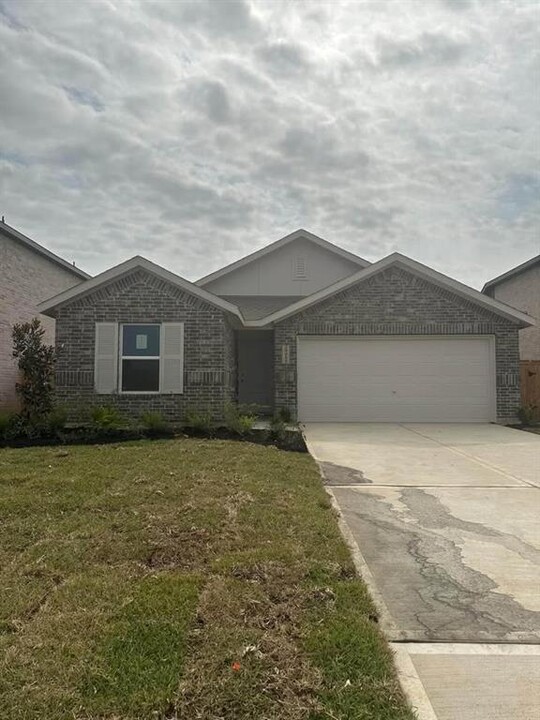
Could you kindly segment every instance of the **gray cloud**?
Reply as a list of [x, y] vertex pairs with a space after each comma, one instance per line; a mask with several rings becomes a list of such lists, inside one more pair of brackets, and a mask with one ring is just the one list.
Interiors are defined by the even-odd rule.
[[215, 0], [182, 0], [182, 2], [169, 2], [169, 0], [157, 1], [148, 3], [150, 17], [157, 16], [170, 21], [193, 27], [208, 36], [223, 37], [238, 39], [256, 39], [262, 32], [262, 27], [252, 12], [251, 5], [243, 0], [228, 0], [224, 2], [215, 2]]
[[225, 124], [231, 121], [231, 109], [228, 92], [222, 82], [210, 80], [204, 80], [194, 84], [189, 94], [193, 100], [201, 109], [211, 121], [217, 124]]
[[417, 66], [426, 66], [432, 68], [443, 65], [449, 65], [459, 62], [465, 55], [468, 48], [467, 43], [459, 41], [441, 33], [425, 32], [413, 39], [399, 41], [387, 36], [379, 37], [377, 44], [377, 66], [385, 68], [405, 68]]
[[289, 42], [285, 42], [281, 41], [264, 45], [257, 49], [256, 54], [269, 71], [274, 74], [287, 76], [294, 75], [304, 72], [308, 69], [309, 65], [307, 58], [304, 51], [299, 45]]
[[538, 91], [538, 16], [533, 4], [523, 0], [507, 3], [402, 0], [398, 14], [386, 3], [335, 2], [330, 5], [258, 0], [251, 2], [131, 2], [53, 0], [47, 3], [7, 0], [0, 7], [0, 210], [11, 224], [94, 273], [139, 252], [187, 277], [196, 278], [301, 226], [374, 260], [396, 249], [476, 286], [538, 252], [539, 203]]

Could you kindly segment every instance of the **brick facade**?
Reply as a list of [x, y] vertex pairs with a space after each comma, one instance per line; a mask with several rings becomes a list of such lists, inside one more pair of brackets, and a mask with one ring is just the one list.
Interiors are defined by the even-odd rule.
[[528, 314], [536, 320], [536, 325], [522, 329], [519, 333], [520, 339], [520, 354], [521, 360], [535, 360], [540, 361], [540, 262], [539, 262], [520, 273], [510, 277], [491, 288], [489, 294], [496, 299]]
[[497, 413], [499, 422], [513, 422], [520, 404], [518, 327], [513, 323], [454, 294], [399, 268], [390, 268], [368, 280], [333, 296], [277, 324], [275, 328], [275, 408], [288, 408], [295, 417], [297, 412], [296, 335], [453, 335], [482, 334], [495, 336], [496, 354]]
[[[0, 232], [0, 409], [17, 407], [15, 385], [18, 379], [18, 370], [12, 354], [12, 328], [15, 323], [27, 322], [38, 315], [36, 308], [39, 303], [81, 282], [81, 277], [10, 237], [5, 232]], [[45, 342], [54, 344], [54, 332], [55, 321], [51, 318], [39, 314], [39, 317], [46, 332]]]
[[[225, 403], [236, 398], [236, 367], [235, 334], [231, 320], [225, 312], [144, 270], [138, 269], [87, 296], [76, 299], [57, 311], [57, 401], [69, 408], [71, 421], [83, 420], [88, 405], [113, 404], [127, 415], [137, 419], [147, 409], [158, 410], [171, 422], [181, 422], [187, 409], [209, 410], [216, 419], [222, 417]], [[275, 325], [275, 408], [289, 408], [294, 417], [297, 410], [296, 341], [297, 335], [493, 335], [495, 340], [498, 421], [513, 422], [520, 403], [518, 328], [514, 323], [402, 269], [390, 268], [385, 271]], [[178, 395], [96, 394], [94, 390], [94, 347], [96, 322], [140, 323], [185, 322], [184, 393]]]
[[[137, 270], [58, 309], [56, 321], [56, 339], [58, 354], [56, 373], [56, 400], [68, 409], [70, 420], [76, 422], [85, 420], [89, 406], [102, 405], [114, 405], [126, 416], [136, 419], [146, 410], [160, 411], [170, 422], [182, 422], [186, 409], [208, 410], [216, 418], [222, 417], [224, 404], [235, 397], [235, 355], [234, 332], [226, 314], [221, 310], [143, 270]], [[141, 323], [184, 322], [184, 389], [182, 394], [147, 395], [143, 394], [95, 394], [94, 387], [95, 322]]]

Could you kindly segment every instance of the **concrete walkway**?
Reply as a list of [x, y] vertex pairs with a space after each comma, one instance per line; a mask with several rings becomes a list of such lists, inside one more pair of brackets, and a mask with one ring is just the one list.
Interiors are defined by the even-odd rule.
[[540, 436], [493, 425], [357, 424], [308, 424], [305, 430], [309, 449], [319, 463], [326, 483], [343, 517], [343, 529], [357, 555], [356, 560], [379, 606], [383, 628], [393, 644], [401, 678], [421, 719], [454, 720], [533, 719], [540, 717]]

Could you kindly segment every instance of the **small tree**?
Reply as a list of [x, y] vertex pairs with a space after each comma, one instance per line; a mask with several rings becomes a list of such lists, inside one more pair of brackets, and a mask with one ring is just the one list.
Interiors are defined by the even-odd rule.
[[15, 324], [12, 331], [13, 345], [13, 355], [18, 361], [18, 366], [22, 375], [21, 382], [16, 384], [16, 391], [21, 400], [22, 410], [21, 414], [30, 422], [36, 421], [48, 414], [52, 410], [53, 398], [53, 378], [55, 354], [54, 347], [44, 343], [43, 338], [45, 331], [37, 317], [26, 323]]

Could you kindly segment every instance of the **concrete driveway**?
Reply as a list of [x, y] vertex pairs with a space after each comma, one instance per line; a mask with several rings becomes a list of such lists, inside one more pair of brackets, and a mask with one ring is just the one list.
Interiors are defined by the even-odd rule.
[[[364, 574], [380, 607], [385, 630], [402, 658], [406, 654], [431, 707], [424, 716], [449, 720], [508, 718], [527, 720], [540, 716], [540, 436], [494, 425], [362, 424], [307, 424], [305, 432], [310, 451], [319, 462], [325, 480], [360, 551]], [[448, 679], [460, 678], [460, 692]], [[493, 684], [493, 696], [485, 692]]]

